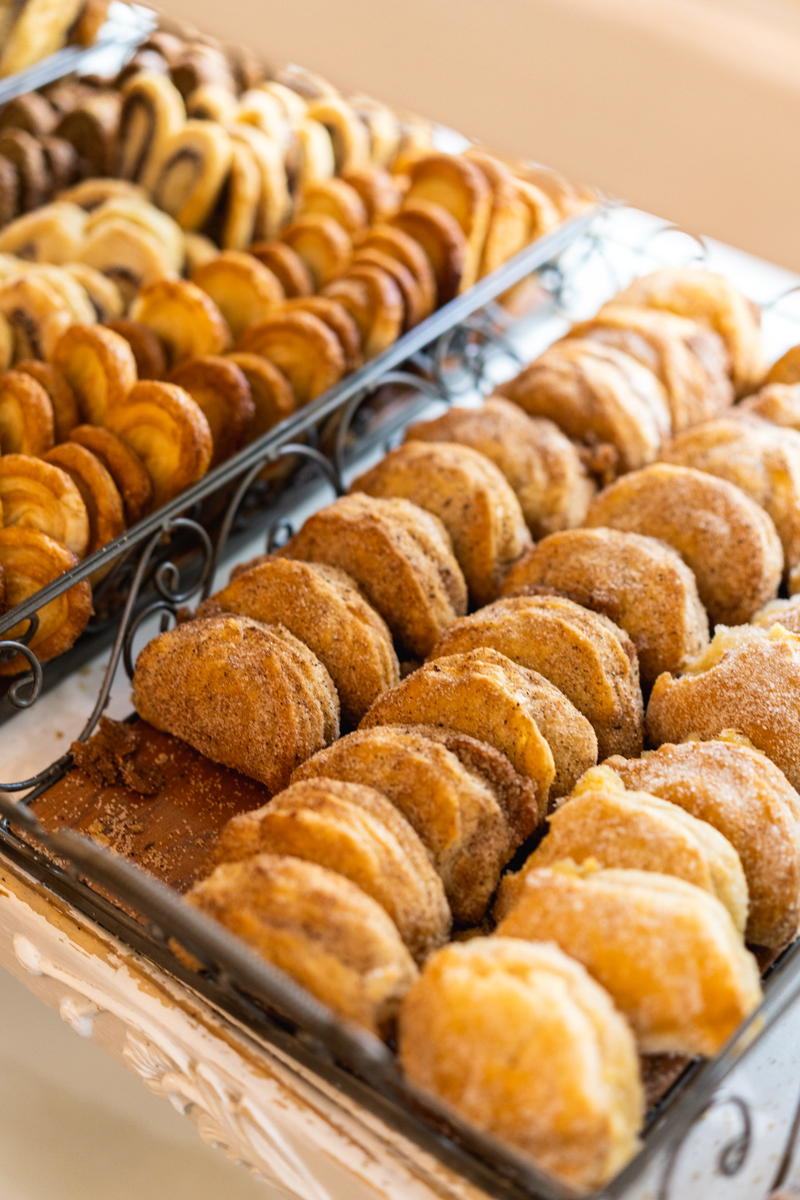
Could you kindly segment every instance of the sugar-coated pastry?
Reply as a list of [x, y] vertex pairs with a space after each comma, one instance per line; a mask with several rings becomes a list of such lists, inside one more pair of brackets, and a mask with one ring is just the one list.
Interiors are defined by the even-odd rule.
[[720, 739], [663, 745], [637, 759], [610, 758], [605, 766], [614, 770], [627, 787], [662, 797], [718, 829], [737, 851], [743, 865], [749, 892], [749, 910], [746, 933], [749, 942], [778, 949], [796, 936], [800, 922], [800, 798], [783, 773], [765, 756], [737, 735], [726, 734]]
[[635, 1152], [644, 1105], [636, 1048], [629, 1028], [608, 995], [577, 962], [551, 945], [527, 943], [512, 938], [494, 937], [453, 944], [433, 955], [405, 998], [400, 1015], [399, 1045], [401, 1064], [409, 1079], [479, 1128], [511, 1144], [542, 1169], [580, 1191], [597, 1188], [614, 1175]]
[[608, 527], [655, 537], [671, 545], [694, 572], [700, 597], [712, 623], [736, 624], [746, 621], [777, 592], [783, 567], [782, 547], [771, 518], [737, 486], [693, 468], [658, 463], [622, 477], [599, 494], [590, 507], [586, 524], [591, 527]]
[[752, 620], [752, 624], [768, 629], [777, 624], [781, 625], [790, 632], [800, 636], [800, 595], [794, 594], [790, 598], [773, 600], [756, 613]]
[[362, 784], [319, 777], [297, 781], [260, 808], [234, 817], [222, 831], [218, 849], [219, 861], [239, 861], [261, 853], [295, 856], [328, 868], [350, 879], [385, 909], [414, 957], [419, 961], [448, 939], [450, 914], [442, 884], [419, 837], [399, 810], [382, 793]]
[[[433, 651], [432, 658], [490, 647], [553, 683], [594, 728], [600, 757], [617, 752], [636, 754], [642, 749], [643, 709], [635, 650], [629, 636], [607, 618], [560, 596], [527, 595], [504, 598], [453, 624], [444, 634]], [[579, 765], [575, 760], [560, 782], [567, 785], [564, 792], [554, 792], [554, 797], [569, 792], [577, 777], [573, 770]]]
[[761, 994], [758, 969], [722, 903], [705, 890], [683, 880], [652, 871], [606, 869], [565, 863], [528, 872], [510, 909], [498, 927], [499, 936], [554, 942], [567, 954], [581, 962], [610, 995], [634, 1029], [641, 1053], [714, 1055], [758, 1004]]
[[794, 787], [800, 786], [800, 710], [795, 700], [800, 682], [800, 638], [777, 624], [768, 629], [752, 626], [718, 629], [708, 648], [678, 678], [665, 673], [655, 683], [647, 710], [648, 737], [653, 745], [684, 740], [691, 736], [714, 739], [725, 729], [736, 729], [769, 757], [784, 773]]
[[528, 873], [569, 859], [579, 864], [592, 859], [603, 867], [653, 871], [677, 877], [704, 889], [723, 903], [739, 933], [744, 934], [748, 911], [748, 888], [740, 857], [730, 842], [711, 824], [690, 814], [682, 807], [642, 790], [627, 790], [619, 776], [608, 766], [590, 768], [549, 819], [547, 832], [520, 872], [504, 878], [495, 912], [499, 919], [509, 911]]
[[416, 977], [416, 968], [392, 920], [381, 906], [350, 880], [322, 866], [294, 857], [263, 854], [239, 862], [223, 864], [189, 891], [186, 901], [244, 940], [255, 951], [292, 978], [334, 1012], [380, 1036], [387, 1036], [395, 1023], [401, 999]]
[[800, 345], [796, 345], [789, 348], [779, 359], [774, 362], [767, 372], [766, 379], [767, 384], [792, 384], [800, 383]]
[[478, 451], [455, 443], [433, 443], [409, 441], [385, 456], [377, 465], [358, 477], [352, 485], [353, 491], [386, 498], [404, 498], [431, 512], [442, 521], [451, 538], [455, 555], [463, 572], [471, 599], [476, 606], [487, 603], [496, 597], [507, 568], [530, 546], [530, 538], [519, 503], [511, 488], [495, 465]]
[[[796, 381], [778, 382], [769, 382], [757, 392], [745, 399], [733, 409], [731, 415], [740, 416], [757, 416], [778, 426], [787, 427], [800, 433], [800, 370]], [[800, 369], [800, 353], [797, 358]]]
[[678, 671], [709, 642], [708, 617], [699, 598], [694, 575], [673, 548], [655, 538], [613, 529], [593, 528], [564, 530], [543, 539], [512, 567], [502, 588], [505, 596], [521, 595], [541, 589], [555, 591], [583, 606], [605, 615], [627, 633], [636, 647], [643, 685], [650, 685], [661, 671]]
[[286, 785], [294, 767], [338, 736], [338, 697], [327, 670], [307, 647], [284, 628], [262, 624], [245, 616], [224, 615], [185, 623], [153, 639], [138, 657], [133, 683], [133, 699], [138, 712], [149, 723], [188, 742], [206, 756], [262, 781], [273, 793]]

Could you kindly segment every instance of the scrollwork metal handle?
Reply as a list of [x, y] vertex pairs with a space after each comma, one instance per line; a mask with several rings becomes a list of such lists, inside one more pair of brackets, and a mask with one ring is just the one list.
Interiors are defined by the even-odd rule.
[[[718, 1175], [727, 1178], [732, 1178], [739, 1174], [748, 1158], [752, 1146], [753, 1136], [753, 1120], [749, 1104], [742, 1097], [735, 1095], [725, 1095], [714, 1097], [698, 1116], [697, 1120], [705, 1116], [714, 1109], [732, 1105], [741, 1120], [741, 1126], [737, 1133], [726, 1141], [719, 1152], [716, 1165]], [[676, 1168], [686, 1139], [684, 1139], [674, 1143], [670, 1149], [666, 1160], [657, 1195], [657, 1200], [675, 1200], [672, 1190]]]

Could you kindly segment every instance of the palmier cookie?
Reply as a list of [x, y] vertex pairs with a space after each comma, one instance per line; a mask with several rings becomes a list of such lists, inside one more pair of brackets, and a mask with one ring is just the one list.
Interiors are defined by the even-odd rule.
[[779, 768], [744, 739], [727, 731], [719, 739], [666, 744], [636, 759], [610, 758], [605, 767], [612, 769], [625, 786], [663, 798], [717, 829], [739, 853], [749, 892], [749, 909], [746, 930], [748, 942], [777, 949], [795, 938], [800, 924], [800, 797]]
[[22, 360], [16, 363], [14, 369], [30, 376], [45, 390], [50, 401], [53, 413], [54, 441], [58, 442], [66, 439], [71, 431], [81, 420], [74, 392], [63, 373], [54, 365], [36, 360]]
[[466, 610], [466, 589], [446, 531], [435, 517], [403, 499], [386, 500], [354, 494], [340, 499], [309, 518], [281, 552], [289, 557], [336, 566], [351, 576], [386, 623], [401, 648], [418, 658], [427, 655], [445, 628]]
[[780, 538], [787, 568], [800, 561], [800, 434], [758, 420], [746, 421], [729, 418], [720, 418], [693, 426], [679, 435], [662, 450], [661, 459], [676, 465], [695, 468], [735, 484], [770, 515]]
[[742, 417], [755, 416], [778, 426], [792, 429], [800, 433], [800, 369], [797, 382], [769, 383], [757, 392], [744, 400], [732, 410], [731, 415]]
[[333, 871], [295, 857], [262, 854], [238, 863], [222, 863], [209, 877], [192, 887], [186, 901], [244, 939], [254, 951], [291, 977], [340, 1017], [353, 1022], [380, 1036], [388, 1036], [394, 1024], [401, 999], [417, 975], [415, 965], [394, 924], [382, 907], [350, 880]]
[[108, 321], [106, 327], [124, 338], [130, 346], [136, 363], [138, 378], [142, 380], [151, 380], [163, 379], [167, 372], [167, 363], [164, 348], [157, 334], [147, 326], [126, 317]]
[[643, 685], [649, 686], [662, 671], [678, 672], [707, 645], [709, 638], [709, 619], [700, 600], [694, 575], [673, 548], [652, 537], [611, 529], [569, 529], [545, 538], [514, 564], [503, 585], [503, 596], [522, 595], [538, 591], [554, 591], [589, 609], [604, 614], [628, 634], [636, 648]]
[[239, 613], [265, 623], [282, 625], [309, 647], [326, 667], [338, 691], [344, 724], [355, 725], [378, 695], [398, 681], [399, 667], [389, 631], [384, 621], [365, 599], [352, 578], [336, 567], [275, 556], [240, 574], [212, 598], [211, 603], [223, 611]]
[[512, 908], [519, 889], [530, 872], [569, 859], [579, 864], [591, 860], [604, 867], [652, 871], [682, 879], [706, 890], [725, 906], [738, 932], [743, 936], [748, 912], [748, 888], [740, 857], [730, 842], [712, 825], [688, 813], [684, 808], [641, 790], [627, 790], [621, 779], [607, 766], [590, 768], [549, 819], [548, 831], [518, 874], [505, 876], [494, 912], [499, 919]]
[[748, 626], [718, 629], [708, 648], [678, 678], [665, 673], [656, 681], [647, 708], [648, 737], [653, 745], [684, 740], [689, 737], [715, 738], [725, 729], [738, 730], [781, 769], [795, 788], [800, 787], [800, 715], [795, 698], [800, 681], [800, 637], [775, 624], [771, 629]]
[[350, 733], [312, 757], [295, 771], [293, 780], [325, 776], [365, 785], [385, 794], [416, 830], [442, 880], [455, 920], [463, 926], [481, 921], [505, 863], [542, 818], [544, 808], [531, 782], [518, 774], [503, 755], [488, 744], [455, 731], [438, 730], [428, 726], [377, 726]]
[[424, 253], [434, 278], [436, 305], [441, 306], [454, 298], [463, 288], [463, 283], [468, 266], [468, 249], [466, 237], [456, 218], [440, 204], [419, 200], [412, 203], [405, 203], [400, 211], [389, 218], [387, 223], [390, 227], [404, 234], [417, 243]]
[[455, 555], [463, 572], [472, 601], [475, 606], [487, 603], [496, 597], [508, 568], [530, 545], [530, 538], [519, 503], [511, 488], [495, 465], [478, 451], [453, 443], [431, 443], [411, 441], [386, 455], [376, 466], [357, 478], [352, 485], [353, 491], [388, 498], [404, 498], [431, 512], [441, 520], [450, 535]]
[[777, 360], [772, 364], [766, 375], [766, 385], [774, 384], [789, 385], [800, 383], [800, 344], [791, 347]]
[[255, 412], [255, 408], [247, 378], [237, 365], [228, 358], [215, 355], [203, 355], [180, 362], [169, 375], [170, 381], [186, 391], [206, 416], [211, 433], [213, 448], [212, 465], [216, 465], [240, 449], [247, 439]]
[[89, 544], [89, 517], [80, 492], [68, 473], [56, 466], [30, 455], [7, 453], [0, 455], [0, 511], [5, 527], [16, 526], [37, 529], [63, 544], [79, 559], [86, 554]]
[[228, 327], [220, 311], [208, 295], [193, 283], [183, 280], [160, 279], [142, 288], [129, 313], [132, 319], [150, 328], [159, 338], [166, 350], [171, 364], [175, 365], [186, 359], [206, 355], [219, 355], [227, 349], [231, 339]]
[[149, 475], [140, 457], [108, 429], [91, 425], [78, 425], [70, 431], [68, 440], [82, 446], [98, 458], [115, 482], [122, 499], [127, 525], [135, 524], [149, 509], [153, 495], [153, 486]]
[[[445, 632], [432, 653], [433, 658], [490, 647], [551, 682], [589, 722], [596, 735], [600, 757], [616, 752], [635, 754], [641, 751], [643, 734], [643, 709], [635, 650], [629, 637], [610, 620], [563, 597], [535, 595], [505, 598], [455, 623]], [[576, 779], [577, 762], [570, 766], [568, 792]], [[587, 754], [590, 747], [584, 738]]]
[[691, 468], [658, 463], [623, 477], [600, 493], [590, 507], [586, 522], [589, 527], [608, 527], [654, 537], [671, 544], [695, 574], [699, 595], [713, 624], [746, 622], [761, 606], [776, 595], [783, 567], [783, 554], [777, 533], [770, 517], [735, 485]]
[[344, 351], [336, 335], [323, 320], [309, 312], [299, 311], [282, 311], [248, 329], [239, 339], [235, 348], [239, 351], [258, 354], [270, 360], [289, 380], [299, 407], [318, 397], [339, 382], [345, 372], [346, 362]]
[[[567, 779], [584, 763], [591, 765], [597, 749], [590, 727], [555, 688], [548, 687], [546, 681], [492, 649], [482, 648], [466, 653], [455, 653], [426, 664], [377, 699], [362, 721], [362, 728], [386, 724], [419, 724], [449, 727], [491, 744], [506, 755], [516, 769], [535, 783], [540, 803], [545, 803], [556, 778], [556, 753], [560, 777]], [[569, 741], [573, 733], [584, 734], [580, 741]]]
[[557, 343], [499, 389], [500, 393], [519, 406], [531, 416], [549, 418], [569, 437], [590, 447], [607, 450], [612, 474], [632, 470], [656, 459], [661, 444], [671, 433], [671, 418], [664, 388], [653, 372], [639, 362], [615, 348], [584, 339], [574, 339]]
[[47, 451], [54, 443], [54, 409], [47, 392], [39, 382], [24, 371], [11, 370], [0, 375], [0, 453], [19, 453], [37, 456]]
[[493, 396], [477, 409], [453, 407], [440, 417], [409, 426], [405, 440], [432, 442], [449, 442], [471, 447], [492, 461], [514, 491], [529, 529], [534, 538], [579, 525], [583, 520], [595, 490], [577, 449], [552, 421], [529, 417], [515, 405], [499, 396]]
[[83, 446], [75, 442], [67, 441], [52, 448], [43, 456], [45, 462], [54, 465], [69, 475], [82, 497], [89, 521], [89, 541], [88, 552], [93, 553], [121, 534], [125, 528], [125, 514], [121, 495], [113, 478], [99, 457]]
[[442, 884], [419, 837], [399, 810], [383, 794], [366, 785], [319, 777], [296, 782], [260, 808], [234, 817], [222, 831], [218, 848], [219, 861], [239, 861], [261, 853], [288, 855], [315, 863], [345, 876], [381, 905], [394, 922], [413, 957], [419, 961], [447, 940], [450, 928], [450, 913]]
[[98, 325], [72, 325], [57, 342], [51, 356], [52, 363], [62, 372], [76, 397], [80, 414], [84, 421], [98, 425], [103, 424], [107, 410], [125, 399], [138, 380], [135, 358], [128, 342], [117, 333]]
[[635, 1154], [644, 1107], [635, 1042], [627, 1024], [608, 995], [580, 965], [553, 945], [533, 944], [502, 936], [454, 943], [433, 955], [406, 997], [400, 1015], [399, 1046], [401, 1065], [409, 1079], [479, 1128], [515, 1147], [544, 1171], [577, 1190], [592, 1190], [609, 1180]]
[[263, 782], [273, 792], [287, 785], [292, 769], [338, 735], [338, 699], [328, 672], [308, 648], [281, 626], [267, 626], [243, 616], [225, 615], [182, 624], [152, 640], [138, 657], [133, 684], [134, 705], [144, 720], [184, 740], [206, 756]]
[[722, 903], [706, 891], [680, 879], [655, 872], [562, 864], [530, 871], [521, 884], [511, 909], [497, 928], [500, 936], [554, 942], [569, 956], [578, 960], [607, 991], [633, 1028], [642, 1054], [714, 1055], [759, 1003], [761, 992], [758, 969]]

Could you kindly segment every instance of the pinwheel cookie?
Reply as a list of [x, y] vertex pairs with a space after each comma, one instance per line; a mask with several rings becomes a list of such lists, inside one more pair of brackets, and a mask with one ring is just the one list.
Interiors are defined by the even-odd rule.
[[353, 578], [371, 604], [380, 613], [400, 646], [416, 657], [425, 657], [448, 624], [466, 611], [466, 588], [446, 531], [435, 517], [404, 499], [381, 499], [355, 494], [343, 498], [310, 517], [281, 552], [289, 557], [336, 566]]
[[99, 425], [103, 424], [107, 410], [125, 399], [137, 381], [136, 361], [128, 342], [116, 332], [97, 325], [72, 325], [55, 344], [50, 360], [63, 374], [76, 397], [81, 417], [88, 422]]
[[399, 669], [390, 634], [385, 622], [364, 598], [352, 578], [336, 567], [275, 556], [237, 576], [210, 600], [211, 605], [223, 611], [239, 613], [267, 623], [280, 624], [305, 643], [327, 668], [339, 694], [344, 722], [355, 725], [375, 698], [398, 681]]
[[522, 595], [542, 589], [555, 591], [585, 607], [604, 614], [628, 634], [636, 648], [643, 683], [649, 686], [662, 671], [678, 671], [704, 648], [709, 638], [708, 617], [700, 601], [694, 576], [675, 550], [656, 538], [613, 529], [596, 528], [566, 530], [543, 539], [511, 568], [503, 587], [504, 596]]
[[586, 524], [592, 527], [608, 527], [654, 537], [671, 545], [694, 572], [700, 597], [713, 624], [746, 622], [765, 603], [776, 595], [783, 567], [781, 544], [771, 518], [736, 485], [692, 468], [659, 463], [625, 476], [600, 493], [590, 507]]
[[724, 905], [709, 892], [683, 880], [655, 872], [564, 864], [529, 871], [523, 880], [511, 908], [498, 927], [498, 935], [535, 941], [554, 941], [566, 954], [582, 963], [597, 982], [605, 988], [634, 1029], [641, 1053], [714, 1055], [761, 1000], [757, 962], [746, 949]]
[[470, 448], [452, 443], [431, 443], [410, 441], [387, 455], [373, 468], [355, 480], [352, 486], [354, 491], [387, 498], [405, 498], [435, 514], [447, 529], [473, 603], [478, 606], [495, 598], [507, 569], [531, 543], [518, 501], [502, 474], [485, 456]]
[[489, 458], [504, 476], [516, 495], [531, 533], [534, 537], [542, 537], [557, 530], [576, 526], [583, 520], [595, 490], [575, 446], [551, 421], [528, 417], [515, 405], [500, 397], [491, 397], [478, 409], [453, 407], [440, 417], [409, 426], [405, 440], [456, 443], [467, 446]]
[[189, 119], [173, 132], [165, 136], [152, 167], [148, 164], [147, 171], [150, 191], [157, 206], [173, 217], [184, 230], [200, 230], [211, 215], [230, 168], [232, 156], [232, 141], [227, 131], [215, 122], [193, 119]]
[[394, 922], [413, 957], [419, 961], [448, 939], [450, 915], [442, 884], [419, 838], [407, 820], [385, 796], [368, 786], [319, 777], [296, 782], [259, 809], [234, 817], [222, 832], [218, 849], [219, 861], [239, 861], [261, 853], [288, 855], [315, 863], [345, 876], [381, 905]]
[[350, 313], [358, 328], [364, 359], [371, 359], [392, 345], [401, 334], [406, 314], [402, 292], [391, 271], [386, 271], [379, 265], [362, 261], [349, 265], [345, 273], [324, 288], [324, 295], [335, 299]]
[[17, 255], [17, 257], [43, 263], [59, 264], [72, 262], [78, 257], [84, 235], [87, 216], [82, 208], [65, 201], [45, 205], [11, 222], [0, 233], [0, 253]]
[[[635, 648], [628, 636], [608, 618], [561, 597], [534, 595], [504, 598], [455, 623], [445, 632], [431, 654], [432, 659], [490, 647], [551, 682], [576, 708], [595, 731], [600, 757], [616, 752], [634, 754], [642, 750], [643, 712]], [[566, 791], [555, 791], [554, 797], [568, 792], [578, 776], [572, 772], [580, 765], [575, 761], [567, 774], [561, 773], [558, 782]]]
[[[350, 311], [336, 298], [327, 294], [291, 298], [284, 301], [280, 308], [279, 315], [295, 313], [307, 313], [326, 325], [339, 343], [344, 359], [344, 371], [349, 372], [358, 368], [363, 362], [361, 331]], [[242, 342], [247, 343], [246, 334]]]
[[330, 676], [313, 653], [283, 627], [265, 625], [242, 616], [223, 615], [183, 624], [149, 642], [138, 658], [133, 685], [134, 704], [145, 721], [188, 742], [206, 756], [262, 781], [273, 792], [286, 785], [293, 768], [338, 735], [339, 702]]
[[80, 420], [77, 401], [73, 390], [63, 373], [51, 363], [24, 359], [17, 362], [14, 369], [28, 375], [40, 385], [47, 394], [52, 408], [54, 441], [58, 442], [66, 439]]
[[4, 525], [37, 529], [64, 545], [78, 558], [85, 555], [89, 546], [89, 518], [80, 491], [67, 472], [38, 458], [26, 455], [7, 453], [0, 456], [0, 509]]
[[653, 745], [682, 740], [689, 737], [714, 738], [727, 728], [739, 731], [776, 764], [795, 787], [800, 786], [800, 714], [795, 700], [800, 682], [800, 638], [777, 624], [770, 629], [748, 626], [720, 628], [707, 649], [678, 678], [664, 673], [655, 683], [647, 708], [647, 732]]
[[198, 268], [192, 275], [193, 282], [209, 295], [223, 315], [235, 340], [249, 327], [268, 317], [284, 298], [284, 290], [276, 275], [266, 266], [251, 255], [229, 250], [218, 255]]
[[644, 1104], [635, 1044], [629, 1028], [610, 998], [581, 965], [552, 945], [528, 944], [512, 938], [492, 937], [451, 945], [433, 955], [403, 1001], [398, 1042], [402, 1067], [411, 1081], [481, 1129], [511, 1144], [544, 1170], [580, 1191], [602, 1186], [635, 1153]]
[[481, 920], [506, 862], [543, 817], [543, 805], [532, 782], [519, 775], [503, 755], [486, 743], [452, 730], [423, 726], [378, 725], [351, 733], [312, 757], [295, 771], [293, 780], [327, 777], [365, 785], [386, 795], [417, 832], [441, 878], [456, 922], [472, 925]]
[[119, 119], [118, 138], [117, 172], [123, 179], [140, 180], [144, 187], [150, 188], [156, 180], [159, 166], [158, 159], [166, 142], [181, 129], [187, 117], [182, 97], [168, 76], [162, 73], [141, 71], [126, 80], [122, 88], [122, 102]]
[[352, 252], [352, 243], [349, 235], [333, 217], [316, 212], [299, 216], [281, 233], [281, 240], [299, 255], [309, 269], [316, 291], [340, 276], [348, 266]]
[[424, 253], [435, 282], [436, 303], [440, 306], [454, 298], [463, 288], [463, 280], [468, 267], [469, 254], [465, 235], [457, 219], [445, 208], [439, 204], [421, 200], [406, 201], [401, 210], [388, 220], [389, 226], [416, 242]]
[[382, 907], [347, 878], [322, 866], [294, 857], [264, 854], [236, 863], [224, 863], [188, 893], [186, 902], [216, 920], [279, 969], [285, 972], [340, 1017], [349, 1020], [380, 1036], [386, 1036], [394, 1025], [401, 999], [417, 975], [415, 965], [394, 924]]
[[412, 236], [396, 226], [383, 222], [368, 226], [366, 231], [355, 238], [354, 259], [358, 259], [364, 252], [377, 253], [396, 262], [411, 275], [417, 290], [420, 320], [430, 315], [436, 304], [436, 282], [430, 261], [420, 243]]

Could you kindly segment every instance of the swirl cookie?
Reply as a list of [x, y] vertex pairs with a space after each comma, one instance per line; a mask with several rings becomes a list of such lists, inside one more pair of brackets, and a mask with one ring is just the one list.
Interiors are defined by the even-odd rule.
[[0, 508], [4, 526], [36, 529], [64, 545], [79, 559], [86, 554], [89, 544], [89, 520], [86, 507], [78, 488], [66, 471], [32, 456], [7, 453], [0, 456]]

